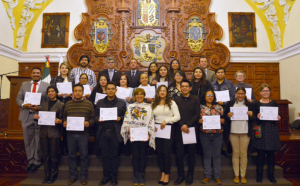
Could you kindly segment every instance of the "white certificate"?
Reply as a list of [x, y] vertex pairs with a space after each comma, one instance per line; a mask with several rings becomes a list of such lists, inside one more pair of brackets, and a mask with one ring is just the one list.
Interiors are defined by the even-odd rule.
[[117, 89], [116, 96], [121, 99], [125, 99], [126, 97], [130, 97], [130, 92], [132, 91], [128, 88], [124, 88], [120, 87], [117, 86]]
[[164, 86], [168, 87], [168, 82], [157, 82], [156, 87], [157, 88], [161, 85], [166, 85]]
[[151, 86], [147, 87], [138, 87], [144, 89], [146, 94], [145, 98], [154, 98], [155, 96], [155, 86]]
[[260, 114], [261, 112], [260, 120], [269, 120], [276, 121], [278, 120], [277, 115], [278, 117], [278, 107], [262, 107], [264, 106], [260, 107]]
[[55, 126], [56, 112], [43, 111], [39, 111], [39, 117], [40, 117], [38, 121], [38, 125], [46, 125]]
[[193, 144], [197, 143], [196, 138], [195, 127], [191, 127], [189, 128], [189, 132], [188, 134], [183, 132], [182, 133], [183, 144]]
[[112, 107], [114, 108], [100, 108], [100, 120], [105, 121], [113, 120], [117, 120], [117, 107]]
[[155, 124], [155, 126], [157, 129], [156, 134], [155, 132], [155, 137], [158, 138], [170, 139], [171, 137], [171, 126], [169, 125], [165, 125], [165, 128], [163, 129], [160, 128], [161, 125], [159, 124]]
[[[246, 92], [247, 99], [252, 99], [252, 88], [245, 88]], [[236, 89], [238, 88], [237, 86]], [[253, 99], [254, 99], [254, 98], [253, 97]]]
[[32, 105], [40, 105], [42, 93], [35, 93], [27, 92], [25, 93], [24, 104], [28, 104], [28, 103]]
[[216, 99], [217, 103], [219, 101], [225, 102], [230, 101], [229, 90], [226, 90], [222, 91], [215, 91]]
[[100, 99], [104, 99], [107, 95], [108, 94], [96, 93], [94, 105], [95, 103], [95, 106]]
[[234, 120], [248, 120], [248, 114], [247, 116], [248, 108], [248, 107], [230, 107], [230, 112], [233, 112], [233, 116], [229, 119]]
[[130, 128], [130, 131], [131, 141], [147, 141], [148, 139], [148, 131], [147, 127], [140, 127], [136, 128]]
[[85, 118], [83, 117], [67, 117], [67, 129], [65, 130], [70, 131], [84, 131], [84, 126]]
[[205, 116], [201, 117], [203, 118], [203, 128], [204, 130], [211, 129], [221, 129], [220, 115], [213, 115], [211, 116]]
[[71, 94], [72, 92], [72, 83], [70, 82], [66, 82], [68, 83], [58, 83], [56, 84], [58, 89], [59, 93], [64, 93]]
[[90, 95], [91, 94], [91, 90], [89, 85], [83, 85], [84, 89], [84, 95], [89, 94]]

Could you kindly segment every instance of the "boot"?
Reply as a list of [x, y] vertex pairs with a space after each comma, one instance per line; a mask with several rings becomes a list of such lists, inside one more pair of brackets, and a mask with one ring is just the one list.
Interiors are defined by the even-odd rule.
[[145, 185], [145, 172], [141, 172], [140, 174], [140, 178], [139, 181], [140, 185]]
[[57, 178], [58, 174], [58, 162], [59, 161], [55, 160], [53, 162], [52, 160], [51, 168], [51, 172], [50, 177], [48, 183], [49, 184], [51, 184], [55, 182]]
[[141, 172], [134, 172], [134, 178], [133, 185], [139, 185], [140, 181], [139, 183], [140, 173]]
[[44, 165], [43, 163], [44, 167], [44, 170], [45, 176], [42, 182], [43, 184], [48, 183], [50, 176], [50, 163], [49, 159], [51, 158], [47, 157], [44, 159]]
[[276, 184], [277, 182], [275, 178], [274, 179], [275, 164], [275, 158], [273, 153], [272, 155], [268, 155], [268, 160], [267, 158], [268, 166], [268, 171], [267, 169], [268, 174], [268, 178], [271, 183]]
[[258, 183], [262, 183], [263, 175], [264, 157], [265, 158], [264, 152], [262, 150], [258, 150], [257, 159], [257, 171], [256, 182]]

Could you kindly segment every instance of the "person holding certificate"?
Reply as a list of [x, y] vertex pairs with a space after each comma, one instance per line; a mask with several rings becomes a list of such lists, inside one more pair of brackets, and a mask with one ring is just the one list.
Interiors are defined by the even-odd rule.
[[257, 150], [257, 174], [256, 181], [261, 184], [263, 177], [263, 168], [264, 164], [265, 154], [267, 154], [268, 178], [272, 183], [276, 184], [276, 179], [274, 178], [275, 164], [275, 152], [281, 149], [280, 137], [278, 132], [277, 121], [273, 120], [263, 120], [261, 111], [262, 107], [267, 107], [271, 108], [273, 107], [277, 108], [277, 112], [273, 114], [278, 121], [282, 118], [278, 114], [278, 105], [276, 101], [270, 99], [271, 91], [271, 87], [267, 84], [262, 84], [259, 89], [260, 91], [261, 99], [255, 103], [255, 108], [257, 115], [257, 125], [261, 126], [261, 138], [254, 138], [253, 145]]
[[[212, 177], [212, 173], [214, 172], [214, 178], [217, 184], [222, 184], [220, 177], [221, 177], [221, 149], [223, 138], [223, 129], [222, 124], [224, 124], [223, 113], [223, 107], [216, 102], [215, 93], [211, 90], [205, 91], [205, 104], [200, 105], [200, 117], [199, 121], [200, 125], [200, 141], [202, 145], [204, 158], [204, 177], [205, 177], [202, 181], [204, 184], [209, 182]], [[212, 119], [214, 116], [218, 116], [218, 120]], [[209, 123], [211, 127], [207, 127], [205, 122]], [[214, 171], [212, 171], [212, 161], [213, 163], [213, 167]]]
[[[56, 87], [51, 85], [47, 88], [47, 92], [49, 99], [48, 101], [42, 103], [40, 111], [47, 111], [56, 113], [56, 118], [52, 121], [56, 124], [53, 126], [41, 125], [40, 128], [40, 135], [39, 133], [40, 138], [42, 154], [42, 159], [44, 167], [45, 176], [42, 182], [43, 184], [47, 183], [50, 184], [54, 183], [57, 177], [58, 173], [58, 160], [59, 142], [61, 135], [61, 127], [63, 115], [64, 103], [60, 102], [57, 98], [58, 90]], [[35, 120], [41, 119], [39, 115], [35, 113], [34, 118]]]
[[175, 100], [175, 98], [182, 95], [181, 88], [181, 84], [180, 86], [181, 81], [185, 78], [183, 78], [185, 74], [185, 73], [179, 70], [175, 73], [175, 74], [173, 78], [174, 78], [175, 82], [172, 86], [168, 87], [168, 91], [171, 99], [174, 100]]
[[128, 89], [129, 91], [129, 95], [125, 97], [126, 107], [132, 102], [131, 100], [133, 92], [133, 88], [129, 87], [129, 80], [126, 74], [121, 74], [119, 77], [118, 81], [116, 85], [118, 86], [117, 88], [118, 90], [118, 87], [125, 88], [123, 89]]
[[[140, 81], [141, 85], [140, 83], [139, 88], [148, 87], [152, 87], [148, 84], [149, 78], [148, 74], [144, 73], [140, 75]], [[146, 97], [145, 95], [145, 100], [143, 100], [147, 103], [151, 103], [153, 101], [154, 95], [151, 99], [151, 97]], [[132, 98], [134, 102], [136, 100], [137, 99], [133, 96]]]
[[[26, 154], [28, 163], [28, 166], [24, 169], [28, 172], [30, 171], [35, 172], [40, 166], [41, 162], [40, 151], [40, 139], [39, 135], [40, 127], [37, 121], [33, 119], [35, 114], [40, 110], [39, 104], [33, 105], [29, 102], [33, 101], [40, 99], [42, 103], [47, 100], [47, 94], [46, 90], [49, 84], [41, 81], [42, 73], [41, 69], [37, 67], [33, 67], [31, 71], [31, 81], [23, 82], [19, 92], [17, 96], [16, 101], [17, 105], [20, 106], [20, 112], [19, 119], [22, 123], [23, 134]], [[26, 100], [25, 93], [30, 93], [34, 96], [33, 99], [35, 100]], [[24, 103], [28, 102], [30, 103]]]
[[[88, 80], [88, 75], [84, 73], [82, 73], [79, 78], [79, 84], [83, 86], [85, 89], [85, 87], [89, 89], [90, 90], [86, 91], [84, 90], [83, 94], [83, 98], [85, 99], [89, 99], [91, 93], [93, 89], [90, 85], [87, 84]], [[88, 92], [90, 93], [85, 93]]]
[[154, 79], [157, 74], [157, 72], [158, 66], [156, 62], [151, 62], [149, 65], [148, 70], [149, 82], [147, 83], [151, 84], [153, 79]]
[[92, 90], [91, 95], [89, 98], [90, 101], [94, 104], [98, 103], [96, 101], [95, 103], [96, 95], [97, 93], [106, 94], [106, 88], [108, 81], [108, 77], [105, 75], [100, 75], [99, 80], [97, 83], [96, 87]]
[[[172, 61], [171, 59], [170, 65], [170, 69], [168, 71], [169, 77], [173, 78], [174, 77], [176, 72], [179, 71], [181, 71], [180, 64], [179, 60], [177, 59], [173, 59]], [[183, 78], [186, 79], [186, 76], [184, 72]]]
[[[111, 82], [106, 85], [107, 96], [103, 99], [99, 100], [96, 105], [95, 116], [95, 120], [98, 126], [97, 128], [95, 145], [99, 147], [101, 150], [103, 169], [103, 180], [98, 185], [104, 185], [111, 181], [111, 185], [116, 186], [118, 183], [117, 179], [118, 173], [118, 157], [119, 143], [123, 140], [120, 133], [126, 109], [126, 105], [125, 101], [116, 97], [116, 91], [117, 93], [116, 85]], [[110, 108], [115, 108], [115, 112], [109, 113], [105, 115], [109, 115], [116, 118], [116, 120], [112, 120], [109, 118], [105, 119], [101, 113], [102, 109], [107, 109]]]
[[[146, 154], [148, 145], [154, 149], [155, 149], [155, 126], [153, 114], [152, 109], [150, 104], [144, 103], [144, 99], [146, 94], [143, 88], [138, 88], [134, 91], [134, 95], [136, 99], [135, 103], [129, 105], [125, 114], [123, 124], [121, 130], [121, 134], [124, 140], [125, 145], [128, 139], [131, 141], [133, 158], [132, 160], [134, 173], [134, 178], [133, 185], [145, 185], [145, 178], [146, 158]], [[145, 140], [134, 141], [134, 139], [139, 139], [137, 138], [147, 139]], [[141, 131], [146, 130], [146, 133]]]
[[[172, 130], [172, 124], [176, 122], [180, 119], [180, 115], [177, 104], [169, 96], [167, 87], [161, 84], [156, 91], [156, 95], [154, 100], [152, 106], [156, 128], [158, 128], [166, 135], [162, 137], [156, 136], [155, 140], [157, 155], [158, 153], [158, 162], [160, 170], [162, 174], [160, 179], [159, 184], [166, 185], [169, 183], [169, 177], [171, 165], [171, 155], [172, 147], [174, 136], [174, 130]], [[167, 126], [170, 130], [166, 129]]]
[[191, 94], [194, 95], [198, 96], [200, 100], [200, 102], [202, 105], [205, 101], [204, 97], [204, 93], [208, 90], [212, 90], [212, 87], [209, 81], [207, 79], [206, 81], [206, 76], [205, 72], [202, 68], [198, 67], [196, 67], [193, 72], [192, 78], [191, 81], [192, 85], [192, 89]]
[[[60, 66], [60, 75], [57, 76], [52, 78], [50, 84], [51, 85], [57, 87], [57, 83], [72, 83], [72, 87], [73, 87], [75, 83], [72, 80], [70, 76], [71, 71], [71, 67], [70, 66], [67, 62], [63, 62]], [[72, 99], [72, 93], [59, 93], [57, 96], [58, 100], [65, 104]], [[67, 143], [67, 136], [65, 128], [64, 127], [63, 132], [62, 150], [63, 155], [67, 155], [68, 154]]]
[[[176, 157], [178, 173], [178, 177], [174, 183], [174, 185], [180, 185], [185, 179], [184, 167], [184, 163], [185, 149], [187, 150], [188, 157], [188, 170], [187, 174], [186, 185], [191, 185], [193, 182], [194, 169], [195, 165], [196, 144], [196, 140], [197, 132], [191, 133], [190, 129], [194, 131], [198, 121], [200, 113], [200, 101], [198, 97], [190, 94], [192, 88], [191, 83], [187, 80], [182, 80], [181, 85], [181, 90], [183, 95], [175, 98], [175, 101], [178, 106], [180, 114], [180, 120], [176, 123], [174, 127], [175, 132], [175, 136], [174, 140], [176, 152]], [[195, 143], [189, 144], [183, 144], [183, 135], [187, 135], [185, 134], [189, 134], [188, 136], [195, 139]]]
[[247, 96], [248, 101], [251, 102], [255, 101], [255, 97], [253, 89], [253, 86], [244, 82], [244, 81], [246, 78], [246, 73], [244, 71], [240, 70], [235, 73], [235, 77], [237, 81], [236, 88], [238, 87], [242, 87], [246, 88], [246, 91], [251, 89], [251, 97]]
[[167, 66], [163, 65], [158, 68], [158, 73], [154, 79], [153, 80], [151, 84], [151, 85], [155, 85], [156, 87], [157, 82], [167, 82], [169, 87], [173, 82], [172, 79], [169, 75], [168, 73], [168, 69]]
[[69, 170], [70, 176], [68, 181], [68, 185], [73, 184], [77, 179], [78, 174], [77, 169], [77, 149], [79, 149], [80, 155], [80, 167], [81, 165], [80, 174], [80, 178], [81, 184], [86, 185], [87, 183], [87, 179], [88, 169], [87, 171], [89, 161], [88, 158], [88, 152], [89, 132], [88, 128], [92, 126], [94, 122], [94, 106], [89, 100], [83, 99], [83, 93], [84, 89], [82, 85], [76, 84], [73, 88], [73, 93], [74, 99], [70, 100], [65, 106], [64, 113], [64, 119], [63, 126], [67, 128], [67, 137], [69, 153], [68, 156]]
[[[245, 178], [246, 174], [247, 164], [247, 151], [250, 140], [252, 136], [252, 124], [256, 122], [255, 111], [254, 106], [247, 98], [246, 93], [246, 89], [243, 87], [238, 87], [236, 91], [236, 97], [235, 101], [228, 102], [224, 112], [224, 115], [226, 119], [226, 123], [228, 126], [228, 130], [226, 131], [229, 135], [230, 142], [232, 146], [232, 152], [233, 150], [232, 159], [232, 163], [235, 176], [233, 180], [234, 183], [239, 183], [240, 181], [244, 184], [247, 183], [247, 179]], [[241, 179], [238, 177], [241, 176]]]

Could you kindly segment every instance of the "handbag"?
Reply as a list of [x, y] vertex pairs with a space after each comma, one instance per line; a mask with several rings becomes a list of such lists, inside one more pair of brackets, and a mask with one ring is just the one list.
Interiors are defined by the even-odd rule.
[[260, 125], [256, 125], [256, 127], [255, 125], [253, 129], [254, 131], [254, 137], [260, 139], [262, 136], [261, 126]]

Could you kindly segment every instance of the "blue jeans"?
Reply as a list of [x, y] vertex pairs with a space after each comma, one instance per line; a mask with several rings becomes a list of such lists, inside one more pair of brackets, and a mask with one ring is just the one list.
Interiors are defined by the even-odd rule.
[[77, 178], [78, 174], [77, 169], [77, 149], [79, 149], [80, 155], [80, 166], [81, 164], [80, 173], [80, 177], [83, 178], [87, 178], [88, 169], [87, 171], [88, 165], [88, 149], [89, 135], [84, 134], [80, 134], [71, 132], [67, 132], [67, 138], [69, 154], [68, 153], [69, 169], [70, 177]]
[[222, 145], [223, 135], [222, 133], [214, 134], [213, 133], [209, 134], [203, 133], [201, 131], [200, 136], [200, 140], [203, 148], [204, 162], [204, 176], [211, 179], [212, 175], [212, 170], [211, 165], [213, 160], [214, 175], [214, 179], [217, 179], [221, 177], [221, 149]]

